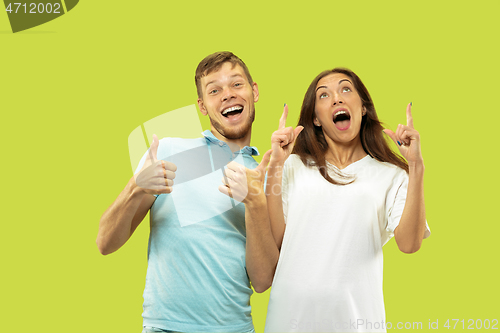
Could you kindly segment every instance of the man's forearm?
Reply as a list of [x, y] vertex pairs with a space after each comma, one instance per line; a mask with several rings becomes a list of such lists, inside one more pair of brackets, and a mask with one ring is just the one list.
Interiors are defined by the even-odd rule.
[[271, 286], [279, 256], [279, 251], [273, 238], [267, 208], [267, 201], [263, 192], [259, 197], [252, 201], [245, 204], [246, 241], [246, 263], [249, 276], [253, 286], [256, 292], [263, 292]]
[[[147, 213], [147, 209], [143, 214], [137, 214], [143, 200], [146, 195], [135, 183], [133, 176], [124, 189], [110, 207], [105, 211], [100, 220], [98, 235], [96, 241], [98, 247], [100, 252], [105, 255], [113, 252], [120, 248], [130, 237], [131, 234]], [[134, 221], [135, 216], [136, 220], [140, 218], [140, 221]]]

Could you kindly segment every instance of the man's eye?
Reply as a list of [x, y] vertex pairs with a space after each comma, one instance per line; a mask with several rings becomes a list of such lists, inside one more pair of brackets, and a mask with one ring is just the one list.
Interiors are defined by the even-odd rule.
[[218, 90], [217, 89], [213, 89], [208, 93], [210, 94], [214, 94], [218, 92]]
[[243, 85], [240, 83], [235, 83], [234, 86], [237, 87]]

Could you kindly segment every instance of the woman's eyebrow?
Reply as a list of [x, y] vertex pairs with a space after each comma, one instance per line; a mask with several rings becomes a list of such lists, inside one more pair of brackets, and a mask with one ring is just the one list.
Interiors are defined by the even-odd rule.
[[[352, 84], [352, 82], [350, 80], [346, 79], [342, 79], [337, 83], [339, 84], [345, 81], [346, 81]], [[317, 86], [316, 92], [321, 88], [329, 89], [328, 88], [327, 86], [319, 86], [318, 88]]]

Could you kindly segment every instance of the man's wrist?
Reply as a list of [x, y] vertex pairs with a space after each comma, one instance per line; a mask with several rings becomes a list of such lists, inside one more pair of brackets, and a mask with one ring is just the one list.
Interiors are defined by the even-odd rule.
[[137, 177], [134, 175], [129, 181], [128, 185], [130, 193], [131, 196], [135, 196], [142, 195], [146, 194], [146, 191], [138, 185], [137, 185], [135, 177]]

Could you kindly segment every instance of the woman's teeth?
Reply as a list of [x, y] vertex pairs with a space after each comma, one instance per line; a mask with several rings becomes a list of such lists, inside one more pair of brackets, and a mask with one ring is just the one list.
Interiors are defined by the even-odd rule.
[[334, 123], [338, 122], [339, 121], [348, 120], [350, 119], [350, 115], [345, 111], [338, 111], [334, 116], [334, 120], [333, 118]]

